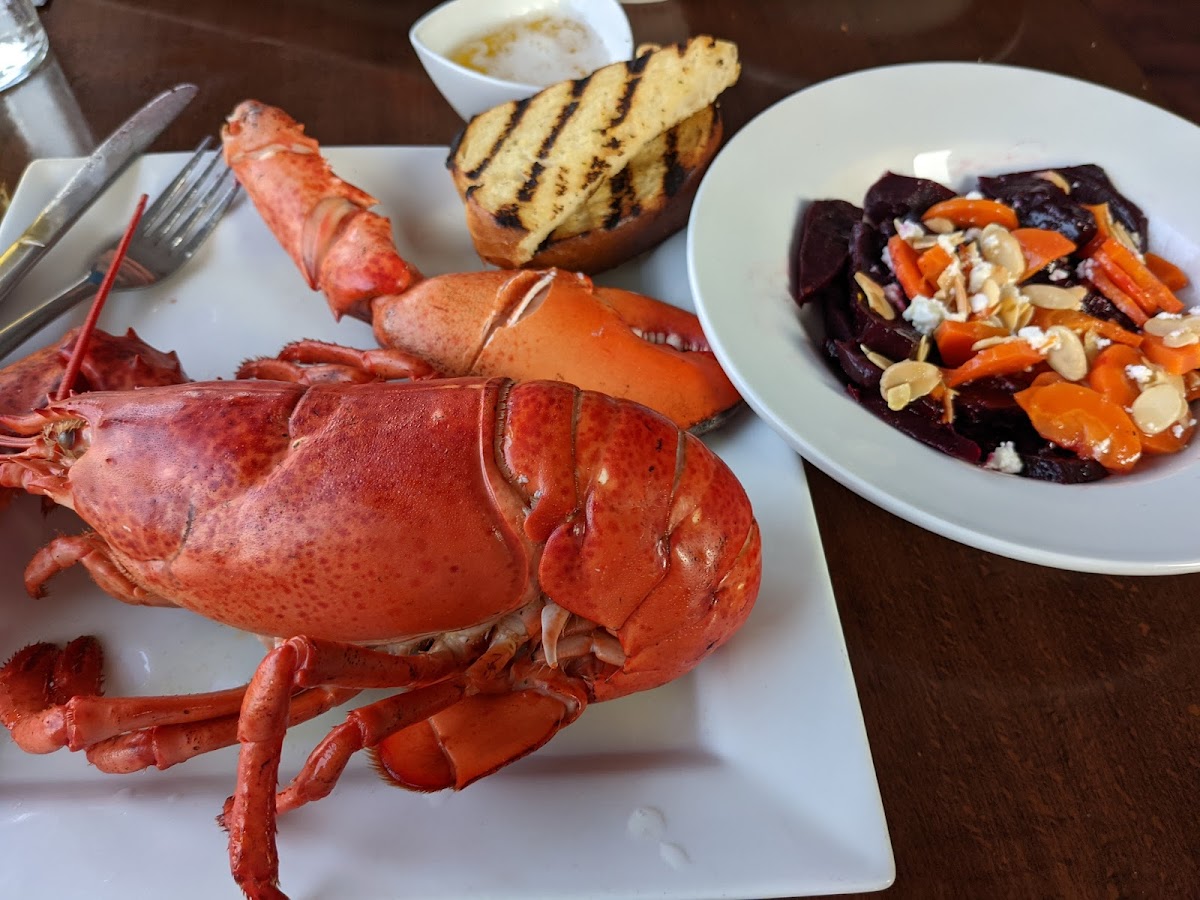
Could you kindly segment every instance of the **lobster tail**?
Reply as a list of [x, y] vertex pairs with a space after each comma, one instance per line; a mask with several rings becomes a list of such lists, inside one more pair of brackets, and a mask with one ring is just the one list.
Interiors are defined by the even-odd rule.
[[582, 703], [573, 709], [557, 697], [529, 690], [505, 694], [490, 694], [467, 697], [453, 706], [384, 740], [374, 751], [376, 767], [381, 775], [398, 786], [417, 791], [435, 791], [449, 788], [460, 789], [541, 747], [562, 728], [574, 720], [582, 710]]

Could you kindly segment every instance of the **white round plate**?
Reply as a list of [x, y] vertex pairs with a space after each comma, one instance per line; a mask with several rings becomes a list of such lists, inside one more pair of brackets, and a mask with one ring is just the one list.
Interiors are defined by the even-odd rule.
[[[823, 359], [817, 310], [798, 311], [788, 295], [788, 255], [797, 213], [810, 200], [839, 197], [860, 206], [867, 187], [887, 170], [930, 178], [963, 190], [973, 187], [974, 175], [1097, 162], [1150, 219], [1150, 247], [1200, 279], [1200, 128], [1147, 103], [1088, 83], [1030, 70], [971, 63], [932, 63], [883, 68], [847, 75], [801, 91], [765, 111], [737, 134], [716, 158], [696, 198], [688, 230], [688, 267], [698, 312], [717, 355], [751, 407], [807, 459], [862, 496], [915, 524], [969, 545], [1025, 561], [1072, 570], [1119, 574], [1169, 574], [1200, 570], [1200, 440], [1175, 456], [1144, 461], [1136, 472], [1084, 485], [1060, 485], [1000, 474], [944, 456], [888, 426], [852, 401]], [[1200, 302], [1189, 287], [1180, 296], [1189, 305]]]

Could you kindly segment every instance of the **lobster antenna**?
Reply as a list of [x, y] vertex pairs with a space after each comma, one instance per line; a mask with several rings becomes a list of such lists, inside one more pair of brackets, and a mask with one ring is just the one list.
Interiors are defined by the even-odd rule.
[[124, 235], [119, 243], [85, 320], [79, 331], [65, 374], [53, 399], [57, 401], [65, 399], [69, 394], [81, 368], [82, 362], [101, 311], [111, 290], [117, 274], [142, 216], [149, 196], [142, 194]]

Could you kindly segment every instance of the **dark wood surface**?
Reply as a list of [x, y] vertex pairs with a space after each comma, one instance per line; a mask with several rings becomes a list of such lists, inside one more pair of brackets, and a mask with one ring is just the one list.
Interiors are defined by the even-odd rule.
[[[1200, 760], [1200, 577], [1108, 578], [1051, 570], [980, 552], [916, 528], [876, 508], [810, 467], [813, 496], [878, 773], [897, 863], [896, 897], [1200, 897], [1200, 832], [1194, 807]], [[407, 42], [407, 28], [432, 3], [371, 0], [56, 0], [42, 12], [57, 56], [51, 68], [70, 127], [59, 136], [32, 138], [11, 113], [18, 92], [0, 96], [0, 180], [13, 185], [28, 156], [72, 153], [87, 134], [104, 135], [145, 98], [174, 81], [195, 81], [203, 90], [190, 112], [163, 135], [156, 149], [185, 149], [216, 128], [236, 101], [251, 95], [289, 108], [327, 144], [442, 144], [461, 124], [425, 78]], [[738, 41], [745, 73], [724, 103], [734, 128], [777, 99], [826, 77], [879, 64], [920, 59], [982, 59], [1063, 72], [1134, 94], [1200, 121], [1200, 15], [1192, 0], [1049, 0], [892, 2], [888, 0], [764, 1], [669, 0], [628, 8], [638, 40], [667, 40], [705, 31]], [[1036, 98], [1015, 98], [1037, 115]]]

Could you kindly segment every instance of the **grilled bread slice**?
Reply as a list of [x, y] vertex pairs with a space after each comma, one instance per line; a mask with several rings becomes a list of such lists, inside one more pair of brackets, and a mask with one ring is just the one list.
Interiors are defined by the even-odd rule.
[[723, 124], [716, 105], [706, 107], [654, 139], [619, 172], [604, 181], [545, 241], [525, 266], [541, 268], [555, 267], [592, 274], [609, 269], [657, 245], [686, 224], [695, 192], [723, 137]]
[[723, 90], [735, 82], [739, 73], [736, 45], [702, 35], [680, 45], [669, 46], [599, 69], [583, 79], [558, 83], [525, 100], [506, 103], [471, 119], [453, 148], [447, 163], [466, 206], [467, 224], [482, 259], [510, 268], [528, 264], [554, 231], [570, 219], [595, 192], [625, 169], [651, 142], [710, 105]]

